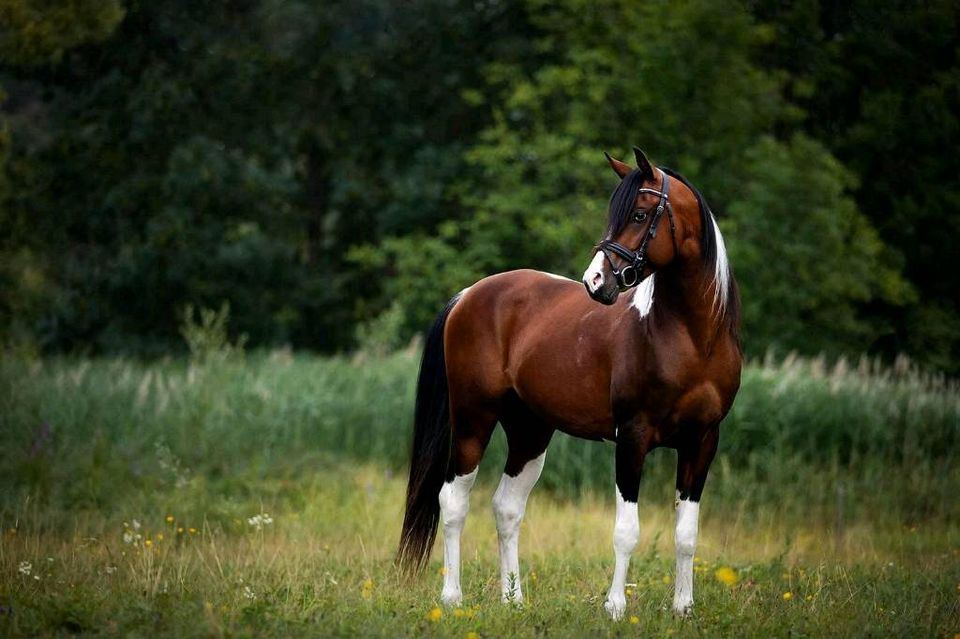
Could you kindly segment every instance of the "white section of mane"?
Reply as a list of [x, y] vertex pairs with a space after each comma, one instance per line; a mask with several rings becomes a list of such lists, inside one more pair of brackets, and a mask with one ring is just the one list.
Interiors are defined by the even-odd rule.
[[719, 309], [721, 317], [725, 310], [729, 292], [730, 271], [727, 253], [724, 240], [715, 218], [710, 214], [711, 221], [713, 225], [717, 249], [717, 253], [714, 268], [714, 307]]
[[655, 278], [655, 274], [651, 274], [636, 287], [631, 304], [639, 313], [641, 319], [648, 315], [652, 307], [654, 295]]

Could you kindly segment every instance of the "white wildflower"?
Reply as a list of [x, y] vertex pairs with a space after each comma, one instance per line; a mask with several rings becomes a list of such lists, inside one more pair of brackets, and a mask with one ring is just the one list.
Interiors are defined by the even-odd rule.
[[262, 530], [264, 526], [267, 526], [272, 524], [274, 520], [268, 513], [260, 513], [247, 519], [248, 525], [258, 530]]
[[32, 564], [27, 561], [21, 561], [18, 566], [18, 572], [25, 576], [30, 576], [32, 569]]
[[105, 566], [105, 570], [108, 575], [116, 573], [118, 567], [110, 565]]
[[256, 594], [250, 586], [245, 586], [243, 592], [243, 596], [247, 599], [251, 600], [256, 599]]

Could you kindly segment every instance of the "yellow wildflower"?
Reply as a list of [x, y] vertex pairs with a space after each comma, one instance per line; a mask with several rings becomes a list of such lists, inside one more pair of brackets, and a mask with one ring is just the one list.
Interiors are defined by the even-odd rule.
[[189, 529], [189, 533], [192, 534], [197, 534], [197, 529], [193, 527], [190, 527]]
[[782, 598], [786, 601], [790, 601], [793, 597], [793, 596], [792, 592], [788, 591], [787, 591], [783, 593]]
[[466, 639], [479, 639], [479, 635], [477, 632], [473, 631], [469, 631], [466, 635]]
[[156, 539], [158, 542], [163, 540], [164, 538], [164, 537], [163, 533], [157, 533], [156, 535]]
[[181, 526], [177, 528], [177, 532], [178, 534], [182, 534], [185, 530], [184, 527]]
[[638, 616], [631, 616], [629, 620], [630, 624], [634, 625], [639, 624], [639, 620], [640, 621]]
[[460, 618], [465, 616], [466, 612], [462, 609], [460, 608], [456, 608], [453, 613], [456, 618]]
[[433, 621], [431, 622], [436, 622], [440, 621], [443, 615], [442, 610], [438, 607], [436, 607], [430, 611], [427, 616], [428, 620]]
[[144, 542], [146, 547], [148, 547], [152, 546], [152, 540], [148, 539]]
[[714, 574], [716, 579], [728, 587], [734, 586], [738, 581], [738, 577], [736, 573], [732, 568], [724, 566], [717, 569]]
[[627, 588], [625, 591], [625, 595], [628, 597], [632, 596], [633, 595], [633, 591], [631, 588]]
[[665, 584], [669, 584], [673, 581], [670, 575], [664, 575], [661, 581]]
[[165, 521], [169, 524], [170, 524], [174, 523], [175, 519], [173, 515], [168, 515], [165, 517]]
[[442, 576], [444, 576], [447, 574], [447, 570], [446, 566], [442, 566], [439, 570], [439, 574]]

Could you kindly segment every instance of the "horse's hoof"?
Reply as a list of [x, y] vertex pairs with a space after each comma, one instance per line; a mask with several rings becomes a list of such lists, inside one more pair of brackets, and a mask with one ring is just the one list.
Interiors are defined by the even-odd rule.
[[618, 621], [623, 618], [626, 606], [626, 601], [613, 601], [609, 599], [604, 604], [605, 609], [611, 617], [613, 621]]
[[673, 607], [673, 611], [676, 616], [684, 618], [689, 618], [692, 614], [693, 606], [692, 602], [688, 603], [674, 603]]

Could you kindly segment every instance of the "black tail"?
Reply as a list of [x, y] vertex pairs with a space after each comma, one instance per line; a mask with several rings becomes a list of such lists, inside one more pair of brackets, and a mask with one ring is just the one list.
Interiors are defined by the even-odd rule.
[[445, 309], [438, 315], [426, 341], [421, 361], [416, 396], [414, 434], [405, 513], [397, 558], [402, 567], [417, 570], [421, 569], [429, 556], [435, 539], [440, 516], [439, 493], [447, 472], [451, 449], [451, 433], [449, 415], [449, 402], [444, 347], [444, 328], [449, 315], [459, 298], [458, 294], [449, 301]]

